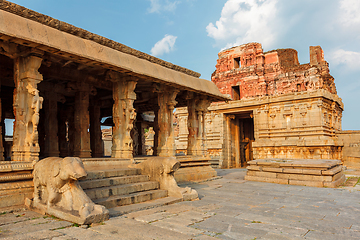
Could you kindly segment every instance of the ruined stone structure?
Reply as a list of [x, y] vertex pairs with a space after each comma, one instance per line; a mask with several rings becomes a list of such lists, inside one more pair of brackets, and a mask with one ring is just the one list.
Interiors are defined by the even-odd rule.
[[[320, 46], [310, 46], [310, 63], [304, 64], [299, 64], [297, 51], [293, 49], [281, 49], [264, 52], [260, 43], [250, 43], [220, 51], [215, 71], [212, 75], [212, 80], [222, 93], [230, 95], [233, 100], [224, 102], [212, 103], [204, 117], [207, 150], [211, 157], [223, 168], [228, 168], [246, 166], [248, 161], [255, 159], [282, 158], [291, 159], [341, 159], [343, 142], [339, 140], [336, 134], [341, 128], [342, 111], [344, 107], [342, 101], [337, 95], [334, 79], [330, 74], [328, 64], [324, 59], [324, 55]], [[191, 125], [186, 108], [176, 110], [179, 123], [179, 135], [177, 141], [177, 151], [182, 152], [186, 151], [188, 129], [185, 125]]]
[[[150, 111], [155, 117], [153, 125], [155, 133], [154, 140], [153, 157], [175, 157], [175, 137], [173, 131], [173, 108], [189, 106], [192, 122], [190, 140], [191, 155], [187, 161], [193, 157], [202, 157], [206, 152], [204, 141], [203, 125], [199, 125], [204, 117], [204, 110], [212, 101], [223, 101], [227, 99], [212, 82], [199, 78], [199, 74], [130, 48], [121, 44], [60, 21], [6, 1], [0, 1], [0, 121], [0, 208], [24, 203], [24, 197], [30, 197], [33, 186], [31, 172], [34, 164], [46, 157], [79, 157], [88, 171], [97, 171], [89, 175], [86, 181], [103, 179], [102, 187], [107, 186], [109, 193], [114, 193], [112, 177], [124, 176], [124, 172], [136, 174], [141, 173], [135, 170], [115, 170], [133, 163], [134, 153], [141, 154], [145, 148], [141, 114]], [[101, 122], [103, 118], [108, 118], [112, 127], [112, 145], [110, 158], [103, 158], [104, 154], [102, 143]], [[11, 151], [4, 147], [4, 119], [14, 119], [13, 141]], [[98, 198], [97, 203], [102, 202], [108, 195], [93, 189], [95, 185], [87, 182], [82, 184], [91, 198]], [[132, 195], [123, 200], [128, 204], [139, 198]], [[154, 182], [139, 186], [137, 191], [145, 191], [144, 185], [158, 186]], [[154, 198], [151, 194], [146, 195], [147, 200]], [[100, 169], [111, 168], [111, 173]], [[201, 104], [201, 109], [192, 107]], [[136, 179], [145, 179], [137, 176]]]

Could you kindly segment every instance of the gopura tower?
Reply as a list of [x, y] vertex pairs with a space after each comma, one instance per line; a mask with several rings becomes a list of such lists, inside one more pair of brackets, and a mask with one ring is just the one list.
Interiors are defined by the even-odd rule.
[[[277, 158], [328, 159], [341, 159], [341, 151], [342, 145], [337, 139], [335, 132], [341, 130], [341, 123], [343, 104], [337, 94], [334, 79], [329, 72], [329, 65], [324, 59], [323, 51], [320, 46], [310, 46], [310, 63], [299, 64], [297, 51], [293, 49], [278, 49], [264, 53], [260, 43], [250, 43], [224, 50], [219, 53], [215, 71], [212, 75], [212, 80], [223, 94], [230, 94], [233, 101], [212, 104], [210, 109], [213, 116], [220, 114], [223, 121], [220, 128], [222, 132], [222, 167], [234, 167], [253, 159]], [[213, 121], [209, 120], [210, 126]]]

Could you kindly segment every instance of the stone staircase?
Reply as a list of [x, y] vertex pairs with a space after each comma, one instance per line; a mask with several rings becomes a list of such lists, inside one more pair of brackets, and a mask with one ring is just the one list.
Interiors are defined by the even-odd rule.
[[[110, 215], [115, 216], [123, 214], [127, 212], [132, 211], [137, 208], [141, 209], [155, 207], [160, 201], [164, 205], [183, 200], [169, 197], [168, 196], [167, 190], [159, 190], [159, 183], [155, 181], [150, 181], [148, 176], [142, 175], [141, 176], [140, 169], [132, 168], [124, 168], [120, 169], [88, 170], [88, 177], [84, 180], [80, 181], [81, 186], [89, 197], [97, 204], [103, 205], [110, 210]], [[153, 201], [153, 204], [148, 204], [148, 201]], [[140, 204], [146, 202], [146, 204]]]

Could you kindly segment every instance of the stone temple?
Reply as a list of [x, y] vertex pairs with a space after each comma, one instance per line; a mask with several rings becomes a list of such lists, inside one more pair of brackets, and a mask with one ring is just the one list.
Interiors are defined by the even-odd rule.
[[[297, 51], [293, 49], [280, 49], [264, 52], [260, 43], [250, 43], [221, 51], [218, 55], [216, 69], [212, 75], [212, 80], [222, 93], [231, 97], [232, 101], [212, 103], [209, 109], [209, 113], [205, 116], [208, 152], [212, 159], [213, 166], [217, 166], [221, 168], [233, 168], [246, 166], [255, 159], [259, 161], [269, 159], [308, 159], [302, 167], [309, 168], [308, 164], [320, 159], [326, 160], [330, 159], [348, 161], [352, 158], [359, 159], [359, 152], [350, 151], [357, 148], [350, 144], [350, 141], [360, 142], [359, 132], [353, 131], [341, 131], [341, 119], [344, 106], [336, 91], [334, 79], [330, 74], [328, 63], [324, 60], [324, 53], [320, 46], [310, 46], [310, 63], [299, 64]], [[177, 153], [186, 152], [188, 130], [185, 126], [189, 124], [187, 108], [181, 108], [176, 110], [177, 121], [179, 122], [179, 135], [177, 141]], [[262, 177], [276, 179], [275, 175], [263, 173]]]

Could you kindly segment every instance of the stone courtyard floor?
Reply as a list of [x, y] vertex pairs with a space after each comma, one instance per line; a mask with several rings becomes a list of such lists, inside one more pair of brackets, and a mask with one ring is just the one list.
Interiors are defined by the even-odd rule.
[[237, 169], [225, 170], [219, 169], [217, 174], [223, 178], [190, 185], [198, 191], [201, 201], [183, 202], [157, 208], [140, 211], [113, 218], [103, 223], [90, 226], [80, 226], [29, 211], [5, 213], [0, 216], [0, 238], [7, 239], [51, 239], [55, 240], [70, 239], [194, 239], [202, 240], [211, 239], [316, 239], [360, 239], [360, 186], [354, 179], [345, 186], [337, 189], [282, 185], [267, 183], [244, 181], [246, 169]]

